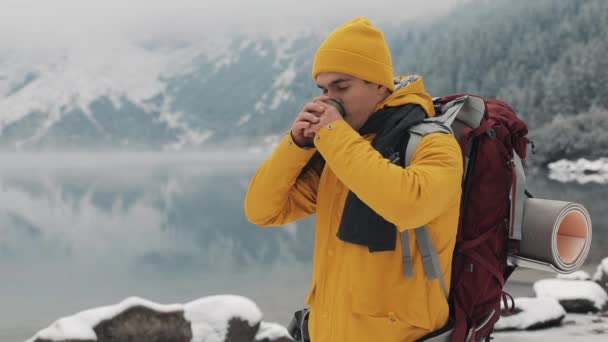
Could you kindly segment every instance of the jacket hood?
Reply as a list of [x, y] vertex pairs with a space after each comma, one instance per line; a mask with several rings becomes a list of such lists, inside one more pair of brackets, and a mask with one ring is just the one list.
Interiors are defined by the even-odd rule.
[[426, 92], [424, 82], [422, 76], [416, 75], [412, 75], [408, 76], [398, 76], [394, 78], [395, 85], [395, 89], [391, 95], [389, 96], [377, 106], [376, 111], [384, 107], [394, 107], [409, 104], [418, 104], [424, 109], [428, 117], [433, 117], [435, 114], [432, 98], [429, 93]]

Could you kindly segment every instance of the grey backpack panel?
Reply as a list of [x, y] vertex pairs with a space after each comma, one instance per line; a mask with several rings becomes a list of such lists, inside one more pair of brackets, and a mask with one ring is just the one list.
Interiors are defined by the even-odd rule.
[[[410, 129], [410, 137], [407, 144], [405, 156], [406, 167], [408, 166], [419, 142], [425, 136], [432, 133], [445, 133], [452, 134], [459, 138], [465, 128], [478, 128], [485, 112], [485, 102], [480, 98], [469, 96], [463, 96], [440, 107], [440, 113], [435, 117], [426, 119], [421, 123]], [[444, 281], [438, 254], [431, 239], [428, 227], [425, 225], [414, 230], [417, 245], [423, 259], [423, 266], [426, 276], [430, 280], [438, 280], [447, 300], [449, 296], [449, 292]], [[406, 277], [413, 277], [413, 270], [411, 252], [409, 246], [409, 230], [401, 232], [404, 273]], [[438, 335], [420, 340], [431, 342], [447, 342], [451, 340], [452, 330], [450, 329]], [[468, 161], [468, 153], [471, 147], [467, 145], [467, 153], [465, 162]]]
[[[485, 103], [481, 98], [470, 96], [462, 96], [440, 107], [441, 113], [434, 117], [425, 119], [422, 123], [416, 125], [410, 129], [410, 139], [407, 144], [405, 158], [406, 166], [410, 164], [411, 159], [419, 141], [425, 136], [432, 133], [446, 133], [453, 134], [458, 139], [465, 128], [478, 128], [485, 112]], [[467, 146], [467, 159], [468, 157], [468, 152], [471, 146]]]
[[[407, 144], [405, 156], [405, 166], [409, 165], [412, 157], [420, 140], [425, 136], [432, 133], [443, 133], [456, 134], [452, 129], [455, 125], [462, 127], [461, 131], [466, 127], [474, 128], [479, 126], [485, 110], [485, 104], [482, 99], [470, 96], [463, 96], [442, 106], [441, 111], [438, 116], [426, 119], [421, 123], [415, 126], [410, 129], [410, 138]], [[425, 258], [424, 266], [425, 272], [429, 279], [438, 279], [447, 297], [448, 292], [443, 281], [442, 272], [438, 261], [439, 259], [435, 248], [430, 238], [427, 225], [415, 229], [417, 245], [421, 253]], [[409, 249], [409, 232], [405, 229], [401, 234], [402, 239], [403, 259], [404, 274], [408, 277], [412, 277], [411, 253]]]

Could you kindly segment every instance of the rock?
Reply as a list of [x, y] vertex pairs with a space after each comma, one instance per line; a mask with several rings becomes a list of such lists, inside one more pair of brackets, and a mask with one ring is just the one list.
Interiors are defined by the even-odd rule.
[[283, 342], [292, 341], [286, 329], [277, 324], [262, 322], [262, 315], [257, 305], [247, 298], [236, 296], [213, 296], [203, 298], [183, 305], [179, 304], [163, 305], [135, 297], [129, 298], [116, 305], [98, 308], [81, 312], [73, 316], [62, 318], [49, 327], [39, 332], [27, 342], [117, 342], [123, 341], [136, 342], [200, 342], [204, 341], [231, 342]]
[[557, 300], [553, 298], [546, 297], [542, 298], [515, 298], [515, 308], [513, 313], [508, 314], [502, 310], [500, 318], [494, 327], [496, 331], [523, 330], [529, 330], [546, 328], [559, 326], [567, 313]]
[[253, 326], [250, 326], [247, 321], [243, 320], [239, 318], [231, 318], [228, 322], [228, 327], [224, 342], [255, 341], [255, 337], [259, 328], [260, 324], [259, 323]]
[[568, 313], [580, 313], [597, 312], [603, 310], [608, 304], [608, 294], [595, 281], [575, 280], [551, 279], [546, 279], [535, 282], [534, 289], [537, 297], [547, 297], [556, 298]]
[[597, 308], [591, 300], [585, 299], [572, 299], [568, 300], [564, 299], [559, 301], [562, 306], [564, 307], [567, 312], [572, 313], [594, 313], [599, 311], [600, 309]]
[[596, 272], [594, 275], [593, 280], [599, 284], [607, 293], [608, 291], [608, 258], [604, 258], [600, 264], [597, 268]]

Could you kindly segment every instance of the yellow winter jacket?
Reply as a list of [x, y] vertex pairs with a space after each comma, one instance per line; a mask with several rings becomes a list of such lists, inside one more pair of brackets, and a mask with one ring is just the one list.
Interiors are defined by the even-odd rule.
[[[245, 213], [249, 221], [260, 226], [272, 226], [283, 225], [316, 213], [316, 226], [312, 282], [306, 301], [311, 310], [309, 327], [312, 342], [413, 341], [433, 330], [441, 328], [448, 319], [448, 306], [438, 280], [427, 280], [412, 229], [427, 224], [434, 244], [438, 251], [445, 282], [450, 285], [451, 262], [457, 231], [463, 169], [461, 151], [453, 135], [436, 133], [425, 136], [418, 144], [409, 167], [403, 168], [385, 159], [370, 144], [375, 134], [361, 136], [342, 119], [319, 130], [314, 141], [315, 148], [299, 148], [288, 133], [270, 156], [256, 171], [250, 183], [245, 200]], [[406, 279], [403, 271], [401, 241], [399, 234], [395, 251], [370, 253], [367, 247], [344, 242], [338, 239], [337, 233], [348, 190], [353, 191], [363, 202], [402, 231], [409, 230], [414, 276]], [[413, 103], [420, 104], [430, 115], [434, 115], [431, 98], [425, 91], [422, 78], [390, 95], [378, 108]], [[323, 171], [313, 168], [300, 174], [316, 149], [327, 160]]]

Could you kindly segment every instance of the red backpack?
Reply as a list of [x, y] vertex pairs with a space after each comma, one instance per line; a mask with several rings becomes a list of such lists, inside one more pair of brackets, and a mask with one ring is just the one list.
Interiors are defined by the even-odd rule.
[[[440, 281], [450, 305], [450, 319], [447, 326], [424, 337], [419, 341], [489, 341], [493, 327], [500, 317], [501, 300], [507, 304], [507, 298], [513, 299], [503, 292], [504, 283], [515, 267], [507, 265], [507, 253], [516, 249], [521, 236], [521, 221], [525, 189], [525, 178], [521, 161], [525, 158], [528, 144], [526, 124], [516, 115], [510, 106], [499, 100], [482, 98], [475, 95], [451, 95], [434, 100], [437, 115], [410, 129], [410, 139], [407, 145], [405, 161], [407, 166], [418, 142], [425, 135], [436, 132], [453, 133], [459, 142], [464, 156], [464, 171], [460, 220], [452, 264], [451, 288], [447, 289], [444, 283], [436, 252], [426, 226], [415, 229], [416, 241], [422, 257], [427, 278]], [[406, 276], [411, 276], [411, 259], [407, 231], [401, 234], [404, 248], [404, 267]]]

